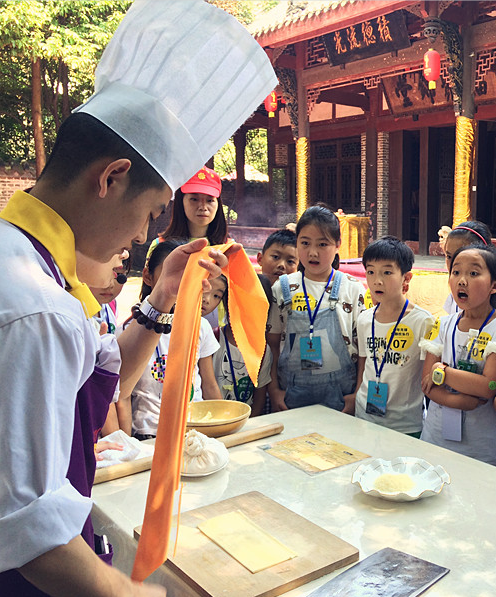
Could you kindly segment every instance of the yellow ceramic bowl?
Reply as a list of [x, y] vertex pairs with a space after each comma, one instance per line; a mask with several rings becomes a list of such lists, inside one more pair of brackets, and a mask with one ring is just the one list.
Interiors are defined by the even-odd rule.
[[194, 402], [190, 403], [188, 414], [187, 430], [195, 429], [209, 437], [218, 437], [236, 432], [244, 426], [251, 413], [251, 407], [244, 403], [236, 401], [226, 400], [208, 400], [206, 401]]

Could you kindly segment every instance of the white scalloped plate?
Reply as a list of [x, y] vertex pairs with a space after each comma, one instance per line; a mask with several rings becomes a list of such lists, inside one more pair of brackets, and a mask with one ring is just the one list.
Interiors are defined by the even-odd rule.
[[213, 470], [211, 470], [207, 472], [195, 473], [191, 473], [181, 472], [181, 476], [185, 477], [194, 478], [198, 478], [208, 476], [220, 471], [226, 467], [228, 463], [227, 459], [225, 463], [224, 463], [219, 467]]
[[[439, 494], [445, 485], [450, 483], [450, 476], [441, 465], [434, 466], [422, 459], [411, 457], [398, 457], [391, 461], [377, 459], [361, 464], [353, 473], [351, 482], [359, 487], [366, 494], [392, 501], [412, 501]], [[376, 479], [383, 474], [407, 474], [411, 477], [415, 484], [413, 488], [405, 492], [388, 493], [379, 491], [374, 486]]]

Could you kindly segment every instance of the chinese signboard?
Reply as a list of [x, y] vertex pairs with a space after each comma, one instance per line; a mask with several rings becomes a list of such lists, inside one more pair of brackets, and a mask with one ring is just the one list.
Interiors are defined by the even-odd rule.
[[381, 54], [387, 52], [409, 47], [410, 43], [403, 12], [399, 11], [372, 19], [363, 22], [322, 36], [327, 52], [330, 64], [335, 65], [344, 64], [348, 62]]
[[430, 90], [421, 70], [411, 72], [382, 78], [382, 84], [388, 105], [392, 113], [396, 116], [430, 111], [434, 108], [446, 108], [452, 105], [452, 91], [446, 82], [442, 77], [438, 82], [435, 90]]

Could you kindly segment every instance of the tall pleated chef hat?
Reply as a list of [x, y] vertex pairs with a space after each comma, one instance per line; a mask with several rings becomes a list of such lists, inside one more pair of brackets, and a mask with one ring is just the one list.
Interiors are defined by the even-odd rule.
[[96, 70], [95, 92], [88, 101], [74, 110], [90, 114], [105, 124], [130, 144], [162, 177], [174, 192], [199, 170], [246, 120], [277, 84], [271, 64], [262, 48], [234, 17], [202, 0], [135, 0], [105, 50]]

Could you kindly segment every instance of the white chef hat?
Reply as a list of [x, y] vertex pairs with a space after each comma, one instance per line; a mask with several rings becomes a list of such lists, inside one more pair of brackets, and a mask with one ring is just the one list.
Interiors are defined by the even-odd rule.
[[277, 84], [273, 70], [263, 49], [234, 17], [202, 0], [135, 0], [105, 50], [96, 71], [95, 92], [87, 102], [74, 110], [90, 114], [105, 124], [130, 144], [163, 178], [174, 191], [195, 174], [244, 122]]

